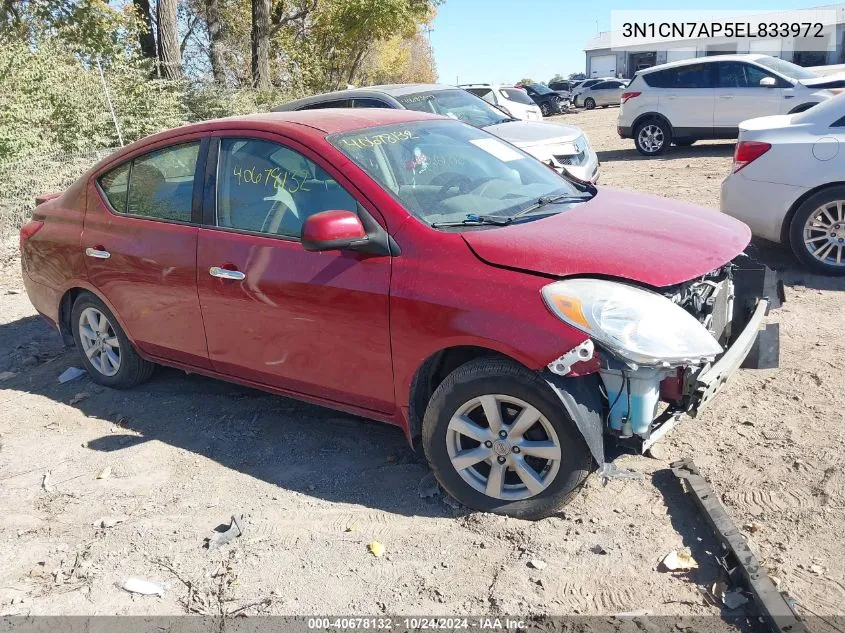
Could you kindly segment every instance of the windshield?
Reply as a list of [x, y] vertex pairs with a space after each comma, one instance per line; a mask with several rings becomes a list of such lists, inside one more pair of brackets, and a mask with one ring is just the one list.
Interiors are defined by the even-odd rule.
[[432, 113], [448, 116], [478, 127], [483, 127], [512, 120], [501, 111], [491, 106], [482, 99], [464, 90], [458, 89], [442, 90], [421, 92], [395, 97], [406, 109]]
[[407, 123], [360, 130], [330, 136], [328, 140], [350, 158], [398, 200], [409, 212], [430, 225], [464, 221], [469, 216], [494, 216], [505, 218], [535, 207], [518, 220], [528, 220], [567, 209], [566, 203], [538, 204], [541, 198], [560, 195], [577, 197], [572, 203], [589, 199], [591, 195], [563, 178], [547, 166], [512, 146], [481, 130], [453, 121], [436, 120]]
[[818, 78], [819, 75], [798, 65], [783, 60], [778, 58], [770, 57], [766, 57], [754, 60], [756, 63], [780, 73], [788, 77], [796, 80], [805, 79], [811, 79]]
[[535, 84], [529, 84], [531, 88], [532, 88], [538, 93], [542, 95], [549, 94], [554, 92], [547, 87], [541, 84], [533, 83]]
[[530, 98], [525, 91], [515, 88], [502, 88], [498, 91], [503, 95], [504, 98], [514, 102], [526, 105], [534, 105], [534, 102]]

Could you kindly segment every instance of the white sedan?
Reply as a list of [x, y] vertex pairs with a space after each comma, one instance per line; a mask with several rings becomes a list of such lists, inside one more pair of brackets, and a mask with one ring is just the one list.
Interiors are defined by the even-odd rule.
[[833, 275], [845, 275], [845, 93], [798, 114], [763, 117], [742, 122], [731, 174], [723, 181], [721, 191], [721, 210], [747, 223], [754, 235], [776, 242], [790, 245], [797, 258], [814, 272]]

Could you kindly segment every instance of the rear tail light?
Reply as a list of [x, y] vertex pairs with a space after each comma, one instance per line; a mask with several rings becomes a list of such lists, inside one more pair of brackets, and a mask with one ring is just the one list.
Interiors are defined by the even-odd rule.
[[736, 173], [761, 156], [771, 149], [771, 144], [762, 142], [750, 141], [740, 141], [736, 147], [734, 156], [732, 173]]
[[620, 104], [624, 104], [629, 100], [637, 97], [641, 95], [641, 92], [637, 91], [631, 91], [629, 92], [624, 92], [621, 96], [621, 100]]
[[38, 220], [34, 220], [24, 225], [20, 231], [20, 240], [19, 244], [22, 252], [25, 241], [29, 239], [37, 233], [44, 225], [44, 221]]

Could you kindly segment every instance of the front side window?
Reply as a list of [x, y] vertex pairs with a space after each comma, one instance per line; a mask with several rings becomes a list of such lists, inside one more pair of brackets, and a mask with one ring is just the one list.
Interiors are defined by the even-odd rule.
[[385, 102], [381, 100], [373, 98], [355, 98], [353, 101], [353, 107], [358, 108], [391, 108], [391, 106]]
[[[540, 162], [512, 146], [476, 128], [453, 121], [440, 120], [408, 123], [367, 129], [330, 136], [328, 140], [355, 162], [416, 217], [429, 224], [459, 222], [471, 215], [507, 217], [537, 206], [536, 213], [549, 214], [565, 210], [568, 205], [590, 198], [583, 191]], [[566, 202], [540, 203], [546, 196], [566, 195]]]
[[328, 210], [345, 210], [357, 212], [357, 204], [354, 198], [319, 166], [298, 152], [273, 142], [255, 139], [223, 139], [220, 146], [217, 183], [216, 224], [221, 227], [300, 239], [303, 221], [316, 213]]
[[692, 64], [694, 65], [682, 66], [675, 69], [675, 85], [669, 87], [694, 89], [709, 88], [713, 87], [710, 79], [711, 69], [711, 64]]
[[438, 114], [462, 121], [478, 127], [483, 127], [510, 120], [501, 111], [492, 107], [482, 99], [464, 90], [458, 89], [448, 89], [415, 93], [396, 97], [399, 102], [407, 109]]
[[144, 218], [191, 222], [194, 179], [200, 143], [192, 142], [162, 149], [141, 156], [107, 173], [99, 179], [99, 183], [114, 211]]

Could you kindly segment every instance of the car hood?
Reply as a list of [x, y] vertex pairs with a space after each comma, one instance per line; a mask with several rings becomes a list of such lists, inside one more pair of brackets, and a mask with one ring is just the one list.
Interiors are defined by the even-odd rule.
[[571, 143], [582, 135], [581, 129], [571, 126], [540, 122], [518, 121], [512, 121], [488, 126], [483, 129], [521, 148], [542, 145], [560, 143]]
[[461, 233], [469, 247], [482, 261], [494, 265], [557, 277], [584, 275], [620, 278], [656, 287], [669, 286], [699, 277], [728, 262], [743, 251], [750, 241], [751, 232], [745, 224], [718, 211], [658, 197], [602, 188], [590, 202], [575, 205], [554, 216], [498, 228], [465, 231]]

